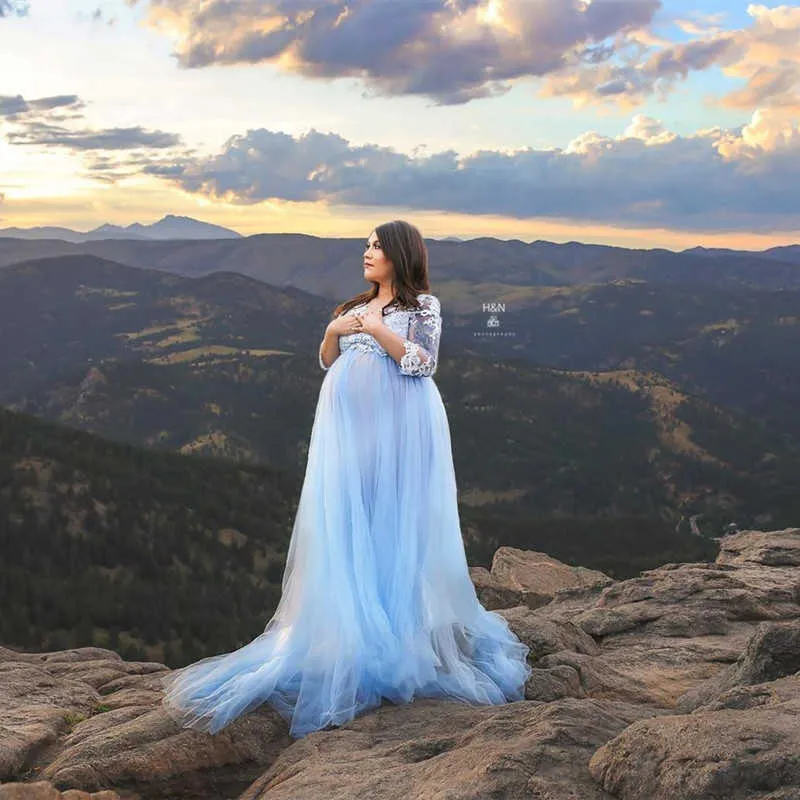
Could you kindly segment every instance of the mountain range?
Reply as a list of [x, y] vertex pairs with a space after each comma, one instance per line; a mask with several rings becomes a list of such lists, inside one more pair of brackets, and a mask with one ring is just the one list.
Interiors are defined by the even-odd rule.
[[33, 240], [54, 239], [75, 243], [111, 239], [154, 240], [185, 240], [228, 239], [241, 238], [241, 234], [224, 227], [200, 221], [190, 217], [169, 214], [152, 224], [135, 223], [125, 226], [114, 225], [106, 223], [86, 232], [77, 231], [69, 228], [56, 226], [39, 226], [27, 228], [16, 227], [0, 228], [0, 237], [8, 237]]
[[[635, 250], [593, 244], [507, 241], [484, 237], [460, 242], [433, 239], [427, 242], [433, 279], [437, 285], [448, 284], [447, 298], [451, 311], [464, 312], [479, 310], [485, 302], [504, 302], [508, 307], [527, 308], [532, 297], [544, 287], [580, 286], [630, 280], [683, 286], [703, 285], [718, 288], [741, 288], [778, 291], [800, 288], [800, 266], [791, 247], [782, 260], [772, 251], [721, 256], [704, 253], [676, 253], [665, 249]], [[0, 236], [0, 267], [42, 257], [91, 255], [126, 266], [158, 270], [195, 277], [222, 271], [237, 272], [277, 287], [293, 287], [337, 302], [364, 290], [362, 255], [364, 239], [319, 237], [302, 234], [261, 234], [245, 237], [203, 240], [109, 239], [75, 242], [52, 239], [24, 239]]]
[[[0, 642], [59, 647], [106, 643], [132, 658], [154, 653], [173, 663], [241, 640], [276, 600], [287, 538], [302, 477], [320, 381], [317, 347], [334, 305], [364, 288], [358, 241], [278, 234], [213, 241], [105, 240], [80, 243], [0, 238], [0, 394], [2, 432], [0, 601], [7, 607], [24, 594], [29, 611], [8, 615]], [[707, 558], [730, 527], [781, 528], [800, 519], [796, 479], [800, 465], [800, 314], [800, 265], [768, 255], [655, 251], [482, 239], [430, 243], [433, 285], [443, 307], [444, 330], [436, 379], [451, 426], [462, 530], [470, 564], [486, 566], [501, 545], [534, 549], [623, 578], [668, 562]], [[183, 607], [184, 627], [163, 609]]]
[[[133, 223], [123, 227], [107, 223], [85, 232], [58, 226], [9, 227], [0, 229], [0, 238], [5, 237], [25, 239], [60, 239], [71, 243], [107, 239], [201, 239], [238, 238], [242, 235], [228, 228], [197, 220], [191, 217], [169, 214], [152, 224]], [[709, 248], [697, 246], [674, 252], [691, 255], [737, 257], [761, 257], [800, 264], [800, 244], [784, 246], [778, 246], [760, 251], [745, 251], [726, 248]], [[453, 242], [474, 241], [476, 237], [451, 236], [437, 237], [436, 241]], [[536, 239], [531, 245], [547, 246], [554, 243]], [[566, 246], [578, 245], [582, 243], [571, 241]], [[619, 252], [624, 248], [611, 248]]]
[[[483, 543], [487, 553], [510, 537], [550, 536], [570, 521], [578, 530], [601, 517], [651, 519], [669, 531], [690, 516], [704, 515], [711, 533], [730, 523], [777, 524], [796, 513], [792, 487], [800, 448], [800, 431], [794, 411], [800, 385], [800, 325], [793, 315], [797, 292], [662, 285], [627, 281], [593, 286], [546, 288], [527, 293], [528, 308], [505, 315], [500, 338], [478, 337], [487, 330], [484, 312], [448, 314], [436, 379], [449, 409], [462, 502], [478, 515], [490, 508], [500, 537]], [[197, 278], [128, 267], [89, 255], [32, 260], [0, 270], [0, 404], [112, 438], [184, 453], [199, 453], [299, 472], [303, 467], [321, 372], [315, 354], [332, 306], [330, 301], [292, 287], [275, 287], [236, 273], [216, 273]], [[446, 309], [460, 288], [442, 280], [437, 290]], [[527, 533], [510, 532], [523, 519]], [[619, 570], [618, 553], [608, 552]]]

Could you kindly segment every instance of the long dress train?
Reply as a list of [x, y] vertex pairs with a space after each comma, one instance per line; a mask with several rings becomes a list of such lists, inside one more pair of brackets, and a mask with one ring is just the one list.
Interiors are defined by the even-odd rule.
[[[163, 676], [164, 702], [171, 716], [182, 725], [215, 733], [247, 711], [267, 701], [286, 719], [295, 738], [330, 725], [340, 725], [386, 699], [399, 704], [417, 697], [441, 697], [479, 704], [499, 704], [523, 698], [529, 648], [514, 635], [505, 619], [481, 606], [469, 575], [460, 526], [449, 425], [442, 399], [432, 376], [436, 368], [441, 327], [440, 304], [434, 295], [420, 294], [421, 309], [391, 311], [383, 322], [404, 338], [405, 354], [398, 365], [369, 333], [340, 336], [340, 354], [326, 371], [315, 411], [304, 480], [287, 555], [280, 602], [262, 634], [234, 652], [208, 657]], [[363, 313], [362, 306], [346, 313]]]

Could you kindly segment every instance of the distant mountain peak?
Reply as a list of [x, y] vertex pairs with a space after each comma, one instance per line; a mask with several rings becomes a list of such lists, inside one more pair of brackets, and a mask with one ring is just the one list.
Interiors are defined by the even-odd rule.
[[27, 228], [0, 228], [0, 237], [4, 236], [32, 240], [55, 239], [77, 244], [89, 241], [107, 239], [166, 240], [180, 239], [185, 240], [200, 240], [244, 238], [241, 234], [230, 229], [186, 216], [168, 214], [152, 224], [133, 223], [127, 226], [105, 223], [85, 232], [59, 226], [42, 226]]
[[105, 224], [88, 232], [87, 237], [98, 238], [96, 234], [112, 233], [114, 238], [123, 237], [127, 234], [133, 234], [138, 238], [144, 238], [161, 240], [168, 239], [219, 239], [242, 238], [240, 234], [227, 228], [195, 219], [191, 217], [167, 214], [155, 223], [149, 224], [144, 224], [137, 222], [124, 227], [109, 224]]

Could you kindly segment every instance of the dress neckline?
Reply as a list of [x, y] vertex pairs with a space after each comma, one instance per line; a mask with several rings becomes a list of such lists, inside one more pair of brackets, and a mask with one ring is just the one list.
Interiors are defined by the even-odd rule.
[[[396, 306], [390, 306], [387, 314], [403, 312], [410, 313], [419, 309], [411, 308], [400, 308]], [[353, 310], [357, 309], [366, 308], [369, 306], [369, 302], [363, 302], [354, 308]], [[417, 297], [417, 299], [424, 297], [426, 293], [420, 293]]]

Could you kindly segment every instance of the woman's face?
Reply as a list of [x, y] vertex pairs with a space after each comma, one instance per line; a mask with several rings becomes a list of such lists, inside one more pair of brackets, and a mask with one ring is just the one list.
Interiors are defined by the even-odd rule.
[[391, 280], [393, 275], [393, 266], [390, 260], [386, 257], [376, 233], [374, 231], [370, 234], [364, 254], [364, 276], [366, 280], [378, 283], [384, 283]]

